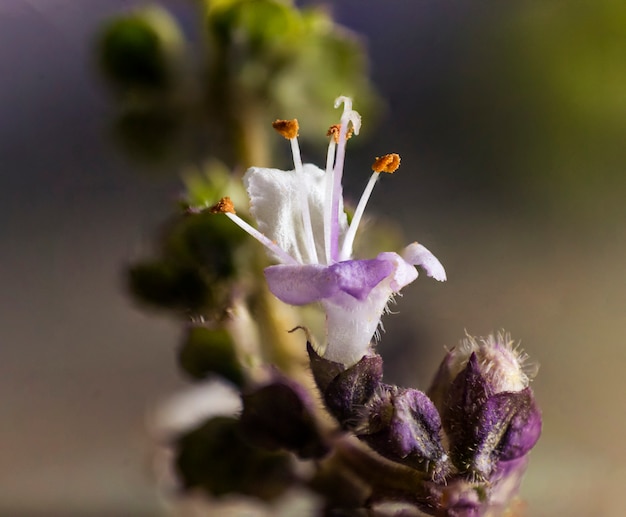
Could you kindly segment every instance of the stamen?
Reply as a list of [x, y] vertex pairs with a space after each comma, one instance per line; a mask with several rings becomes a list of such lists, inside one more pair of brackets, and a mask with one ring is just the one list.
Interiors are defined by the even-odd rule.
[[277, 120], [272, 123], [272, 127], [285, 138], [290, 140], [295, 138], [298, 136], [299, 126], [297, 119], [290, 120]]
[[[309, 201], [306, 189], [306, 184], [303, 177], [302, 181], [298, 181], [299, 188], [300, 204], [302, 208], [302, 224], [304, 228], [304, 239], [308, 254], [311, 261], [317, 264], [319, 262], [317, 256], [317, 249], [315, 246], [315, 239], [313, 235], [313, 226], [311, 223], [311, 212], [309, 209]], [[303, 175], [302, 158], [300, 155], [300, 148], [298, 145], [298, 131], [300, 127], [297, 120], [295, 118], [291, 120], [275, 120], [271, 126], [291, 143], [291, 152], [293, 155], [293, 163], [296, 174]]]
[[400, 156], [395, 153], [390, 153], [392, 154], [387, 154], [381, 157], [376, 157], [371, 169], [377, 173], [384, 172], [392, 174], [394, 172], [399, 168], [400, 164]]
[[[301, 213], [304, 231], [305, 243], [310, 260], [314, 263], [319, 263], [315, 243], [305, 182], [303, 180], [298, 182], [299, 188], [300, 204], [302, 209]], [[297, 119], [289, 120], [277, 120], [272, 123], [273, 128], [284, 137], [290, 141], [292, 152], [295, 172], [299, 175], [303, 175], [303, 168], [301, 156], [297, 138], [299, 129], [299, 125]]]
[[[327, 132], [327, 136], [332, 136], [335, 143], [339, 143], [339, 137], [341, 126], [341, 124], [337, 124], [330, 126]], [[346, 135], [346, 139], [350, 139], [354, 132], [353, 127], [349, 127]]]
[[224, 214], [241, 228], [279, 257], [280, 261], [286, 264], [296, 265], [300, 263], [267, 237], [238, 216], [236, 214], [232, 201], [229, 197], [225, 197], [219, 200], [217, 204], [210, 208], [210, 213], [217, 214]]
[[236, 213], [233, 202], [230, 197], [227, 196], [220, 199], [214, 206], [210, 208], [210, 213], [215, 214], [231, 213], [234, 214]]
[[314, 263], [319, 263], [312, 225], [308, 197], [307, 187], [304, 177], [304, 173], [302, 161], [297, 138], [296, 137], [288, 139], [290, 140], [294, 163], [295, 173], [303, 177], [297, 182], [298, 184], [302, 219], [304, 231], [305, 243], [310, 260]]
[[352, 250], [357, 230], [365, 210], [368, 200], [379, 177], [379, 173], [374, 171], [368, 182], [360, 199], [345, 237], [340, 256], [340, 260], [348, 260], [352, 254]]
[[381, 172], [393, 173], [397, 170], [400, 164], [400, 156], [394, 153], [388, 154], [382, 157], [377, 157], [372, 166], [373, 173], [360, 199], [348, 230], [345, 237], [340, 256], [340, 260], [348, 260], [352, 254], [352, 249], [357, 231], [368, 201]]

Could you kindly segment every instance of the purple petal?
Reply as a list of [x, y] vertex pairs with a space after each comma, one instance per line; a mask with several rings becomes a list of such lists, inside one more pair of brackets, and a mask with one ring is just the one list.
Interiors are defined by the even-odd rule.
[[372, 289], [393, 272], [393, 264], [386, 260], [370, 259], [372, 260], [354, 260], [337, 263], [329, 267], [315, 264], [305, 265], [281, 265], [271, 266], [265, 269], [265, 275], [271, 292], [284, 302], [294, 305], [302, 305], [329, 298], [342, 291], [361, 301], [367, 299]]
[[439, 261], [427, 248], [415, 242], [405, 248], [401, 256], [409, 263], [423, 268], [428, 276], [440, 281], [444, 281], [447, 279], [444, 267], [442, 265]]
[[365, 300], [368, 296], [372, 289], [393, 272], [393, 264], [386, 260], [371, 259], [369, 260], [353, 260], [336, 263], [329, 268], [336, 276], [337, 285], [339, 289], [359, 300]]
[[270, 291], [283, 302], [294, 305], [303, 305], [327, 298], [339, 292], [339, 285], [336, 274], [328, 267], [320, 265], [278, 265], [267, 267], [264, 271]]

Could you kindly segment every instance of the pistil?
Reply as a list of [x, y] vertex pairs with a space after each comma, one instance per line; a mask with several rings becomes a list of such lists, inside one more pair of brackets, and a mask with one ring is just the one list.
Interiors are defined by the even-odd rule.
[[354, 133], [358, 135], [360, 128], [361, 121], [360, 116], [356, 111], [352, 110], [352, 102], [350, 98], [343, 96], [339, 96], [335, 102], [335, 108], [338, 108], [343, 102], [344, 110], [341, 119], [341, 125], [338, 140], [336, 158], [333, 170], [331, 199], [330, 206], [330, 255], [331, 261], [337, 261], [339, 258], [339, 204], [342, 197], [342, 177], [349, 124], [351, 123]]

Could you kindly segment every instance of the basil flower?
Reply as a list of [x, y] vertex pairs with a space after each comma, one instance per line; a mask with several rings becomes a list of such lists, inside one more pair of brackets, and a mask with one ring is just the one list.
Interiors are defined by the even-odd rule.
[[352, 108], [352, 99], [341, 96], [335, 102], [335, 107], [344, 106], [340, 124], [331, 127], [328, 134], [330, 139], [325, 170], [302, 162], [297, 139], [298, 125], [296, 120], [275, 121], [274, 128], [291, 142], [295, 170], [285, 171], [269, 168], [250, 167], [243, 178], [251, 203], [251, 213], [257, 222], [258, 230], [237, 216], [229, 198], [224, 198], [212, 208], [212, 212], [223, 213], [267, 247], [271, 255], [279, 264], [266, 268], [265, 275], [270, 291], [286, 304], [299, 305], [321, 302], [326, 314], [327, 334], [326, 359], [350, 366], [366, 355], [390, 299], [419, 275], [415, 266], [423, 268], [427, 275], [441, 281], [446, 281], [445, 270], [435, 256], [424, 246], [415, 242], [406, 247], [402, 253], [384, 252], [371, 259], [353, 259], [354, 240], [368, 200], [381, 172], [393, 173], [400, 165], [400, 157], [396, 154], [385, 155], [374, 162], [372, 175], [349, 224], [343, 207], [342, 179], [347, 141], [353, 133], [358, 135], [361, 123], [360, 115]]

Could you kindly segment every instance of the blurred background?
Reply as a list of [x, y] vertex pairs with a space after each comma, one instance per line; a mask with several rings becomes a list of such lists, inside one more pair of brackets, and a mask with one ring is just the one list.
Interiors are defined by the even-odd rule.
[[[450, 279], [443, 285], [422, 278], [398, 299], [397, 314], [386, 316], [382, 347], [388, 381], [425, 388], [446, 347], [453, 347], [465, 334], [482, 335], [505, 328], [541, 366], [533, 386], [544, 413], [544, 435], [534, 451], [523, 489], [527, 516], [622, 516], [626, 503], [620, 493], [626, 480], [626, 346], [626, 241], [623, 230], [626, 219], [626, 5], [620, 0], [585, 2], [342, 0], [331, 7], [338, 21], [361, 35], [369, 53], [372, 80], [383, 100], [376, 122], [348, 154], [346, 193], [358, 198], [373, 156], [398, 151], [404, 162], [399, 174], [377, 186], [369, 212], [401, 222], [408, 240], [422, 241], [444, 262]], [[0, 516], [156, 516], [161, 510], [151, 474], [151, 443], [145, 422], [158, 402], [185, 385], [173, 362], [180, 328], [173, 322], [138, 309], [124, 291], [123, 267], [142, 252], [182, 191], [176, 172], [149, 174], [128, 162], [111, 141], [112, 101], [94, 62], [94, 37], [104, 18], [141, 4], [133, 0], [1, 0], [0, 11], [0, 279], [2, 290], [0, 325]], [[176, 16], [192, 41], [199, 35], [192, 1], [161, 2]], [[322, 161], [313, 150], [304, 160]]]

